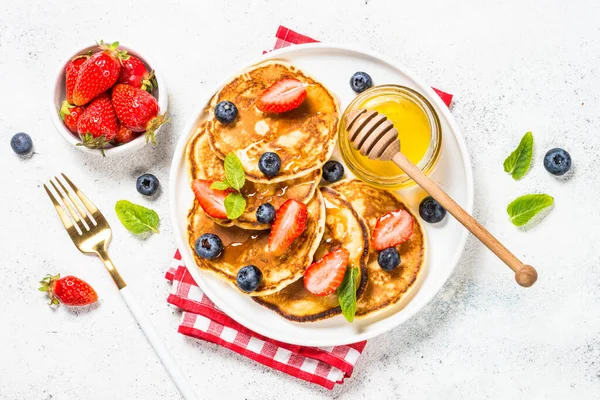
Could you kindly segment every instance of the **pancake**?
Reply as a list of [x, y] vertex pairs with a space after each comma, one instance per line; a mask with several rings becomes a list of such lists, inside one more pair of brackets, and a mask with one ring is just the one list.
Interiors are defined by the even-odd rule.
[[[212, 272], [225, 281], [237, 288], [236, 281], [237, 272], [241, 267], [252, 264], [258, 267], [263, 274], [263, 278], [257, 290], [249, 294], [253, 296], [270, 294], [280, 290], [302, 277], [305, 269], [313, 261], [313, 256], [319, 245], [324, 231], [325, 219], [325, 206], [323, 198], [319, 191], [307, 205], [308, 211], [308, 221], [307, 228], [300, 237], [295, 240], [282, 256], [276, 257], [268, 249], [269, 231], [251, 231], [242, 229], [238, 227], [224, 227], [217, 224], [206, 215], [196, 200], [188, 215], [188, 242], [192, 249], [196, 263], [201, 269]], [[194, 249], [195, 242], [203, 233], [212, 233], [219, 236], [224, 246], [223, 254], [215, 260], [207, 260], [197, 256]]]
[[389, 212], [400, 209], [404, 209], [413, 215], [415, 224], [413, 234], [409, 240], [397, 246], [401, 259], [401, 264], [397, 269], [389, 272], [381, 269], [377, 262], [378, 252], [371, 247], [367, 267], [368, 280], [365, 291], [357, 304], [357, 317], [363, 317], [380, 312], [399, 302], [407, 292], [414, 284], [420, 271], [424, 268], [425, 250], [424, 235], [418, 219], [411, 212], [395, 195], [383, 189], [379, 189], [357, 180], [345, 180], [331, 186], [331, 188], [340, 192], [352, 205], [359, 215], [362, 215], [371, 234], [379, 217]]
[[[346, 200], [337, 192], [328, 188], [320, 188], [321, 192], [325, 201], [326, 211], [325, 231], [320, 244], [314, 256], [316, 261], [335, 249], [342, 247], [348, 250], [350, 254], [349, 267], [358, 267], [360, 272], [360, 282], [357, 292], [358, 299], [363, 294], [367, 281], [366, 269], [368, 254], [369, 237], [367, 228], [363, 220]], [[302, 322], [314, 321], [331, 317], [341, 313], [337, 294], [333, 293], [327, 296], [316, 296], [307, 291], [304, 287], [303, 278], [295, 282], [276, 293], [267, 296], [253, 297], [256, 302], [275, 311], [284, 317], [293, 321]]]
[[[236, 220], [220, 219], [216, 218], [212, 219], [222, 226], [230, 226], [234, 225], [244, 229], [257, 230], [263, 230], [270, 229], [271, 224], [260, 224], [256, 218], [256, 210], [262, 204], [269, 202], [277, 209], [288, 199], [294, 199], [307, 204], [314, 195], [321, 178], [322, 169], [317, 169], [300, 178], [272, 184], [265, 184], [255, 183], [247, 180], [240, 192], [246, 200], [246, 208], [241, 216]], [[190, 179], [205, 179], [222, 181], [225, 177], [224, 163], [211, 150], [208, 141], [208, 137], [205, 133], [204, 124], [199, 127], [198, 131], [188, 144], [187, 150], [188, 170]]]
[[[323, 85], [296, 68], [281, 62], [270, 61], [257, 65], [238, 76], [226, 85], [213, 97], [209, 111], [210, 116], [207, 125], [211, 147], [220, 159], [224, 159], [229, 152], [234, 152], [242, 162], [248, 180], [261, 183], [274, 183], [298, 178], [320, 168], [330, 157], [333, 152], [339, 119], [338, 101]], [[266, 89], [276, 82], [285, 78], [294, 78], [306, 83], [307, 97], [299, 107], [288, 112], [278, 114], [262, 112], [256, 108], [255, 102]], [[276, 152], [281, 159], [281, 168], [279, 174], [268, 179], [258, 168], [259, 157], [266, 152]], [[224, 100], [232, 101], [238, 109], [238, 116], [232, 124], [223, 124], [217, 121], [213, 114], [214, 106]]]

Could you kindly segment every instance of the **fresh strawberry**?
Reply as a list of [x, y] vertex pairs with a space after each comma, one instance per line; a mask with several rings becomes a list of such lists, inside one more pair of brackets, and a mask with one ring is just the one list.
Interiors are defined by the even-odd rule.
[[264, 112], [275, 113], [281, 113], [289, 111], [299, 107], [307, 96], [307, 92], [303, 83], [296, 79], [289, 78], [278, 81], [263, 92], [256, 102], [256, 105], [258, 109]]
[[412, 236], [414, 225], [414, 220], [410, 213], [405, 210], [401, 209], [389, 213], [379, 218], [376, 223], [372, 236], [371, 243], [376, 250], [381, 250], [398, 245], [408, 240]]
[[78, 133], [77, 128], [77, 124], [80, 117], [86, 109], [83, 107], [71, 105], [68, 101], [65, 100], [62, 105], [60, 111], [60, 116], [64, 123], [70, 131], [74, 133]]
[[269, 237], [269, 249], [277, 256], [281, 256], [296, 238], [297, 238], [307, 229], [308, 210], [306, 205], [294, 199], [289, 199], [280, 206], [276, 213]]
[[210, 187], [213, 181], [197, 179], [192, 182], [192, 189], [200, 205], [205, 212], [207, 214], [212, 217], [222, 219], [227, 219], [226, 210], [224, 204], [225, 197], [233, 190], [221, 190], [211, 189]]
[[152, 95], [145, 91], [129, 85], [117, 84], [112, 91], [112, 101], [116, 114], [122, 125], [135, 132], [145, 132], [147, 142], [151, 140], [154, 145], [156, 143], [155, 132], [166, 120], [165, 115], [159, 115], [159, 106], [157, 101]]
[[119, 77], [121, 66], [121, 61], [129, 57], [125, 51], [118, 49], [119, 43], [105, 44], [102, 40], [99, 45], [102, 51], [94, 54], [81, 65], [78, 74], [72, 97], [72, 103], [80, 106], [86, 104], [99, 95], [103, 93], [113, 86]]
[[134, 132], [122, 125], [121, 125], [117, 132], [117, 134], [114, 140], [117, 144], [124, 144], [130, 142], [139, 136], [139, 134]]
[[104, 94], [92, 101], [79, 118], [77, 125], [77, 132], [81, 135], [90, 134], [94, 139], [104, 135], [105, 141], [110, 141], [115, 138], [119, 125], [108, 95]]
[[91, 304], [97, 301], [98, 297], [94, 289], [86, 282], [74, 276], [68, 276], [61, 278], [59, 274], [53, 276], [49, 274], [40, 282], [41, 286], [39, 290], [46, 293], [50, 299], [49, 305], [57, 305], [62, 303], [68, 306], [83, 306]]
[[65, 68], [65, 75], [66, 97], [67, 102], [73, 103], [73, 93], [81, 65], [91, 56], [91, 50], [90, 53], [85, 55], [80, 55], [70, 60], [67, 64]]
[[122, 66], [117, 83], [126, 84], [146, 91], [151, 92], [156, 85], [156, 81], [154, 77], [154, 72], [148, 70], [143, 62], [137, 57], [130, 55], [128, 59], [122, 61]]
[[348, 251], [342, 247], [327, 254], [320, 259], [309, 266], [306, 270], [304, 276], [304, 286], [309, 292], [317, 296], [325, 296], [334, 292], [342, 283], [346, 270], [350, 255]]

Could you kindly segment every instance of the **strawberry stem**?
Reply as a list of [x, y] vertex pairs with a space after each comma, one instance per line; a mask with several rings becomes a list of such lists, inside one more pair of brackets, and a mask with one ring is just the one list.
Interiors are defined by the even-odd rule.
[[155, 75], [154, 70], [152, 70], [143, 78], [142, 83], [141, 89], [146, 91], [150, 93], [152, 92], [152, 90], [158, 86]]
[[146, 143], [152, 142], [153, 145], [156, 145], [156, 140], [155, 133], [158, 128], [162, 125], [170, 120], [169, 118], [166, 118], [166, 113], [153, 118], [148, 124], [147, 128], [145, 133]]
[[70, 115], [70, 109], [76, 106], [70, 104], [66, 99], [62, 104], [61, 106], [60, 113], [61, 119], [64, 120], [65, 119], [65, 115]]
[[97, 44], [101, 50], [109, 52], [112, 56], [116, 58], [121, 62], [129, 58], [127, 51], [119, 49], [119, 43], [118, 41], [111, 43], [106, 43], [102, 40]]
[[54, 282], [60, 279], [60, 274], [53, 275], [47, 274], [40, 282], [41, 286], [37, 289], [41, 292], [47, 293], [49, 300], [50, 298], [49, 306], [56, 305], [60, 304], [60, 300], [56, 297], [53, 290], [54, 286]]
[[86, 147], [90, 149], [99, 149], [103, 157], [105, 157], [105, 153], [104, 150], [110, 142], [106, 140], [105, 134], [95, 138], [90, 133], [86, 133], [80, 136], [82, 142], [75, 145], [78, 146], [82, 146]]

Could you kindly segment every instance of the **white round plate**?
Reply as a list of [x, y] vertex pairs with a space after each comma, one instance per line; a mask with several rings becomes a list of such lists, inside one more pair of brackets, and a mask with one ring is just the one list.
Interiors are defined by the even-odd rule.
[[[473, 205], [473, 182], [471, 165], [464, 141], [448, 108], [428, 85], [405, 68], [376, 54], [343, 46], [323, 44], [306, 44], [293, 46], [268, 53], [236, 71], [212, 91], [206, 94], [205, 101], [196, 107], [197, 113], [188, 123], [180, 138], [175, 152], [171, 169], [169, 190], [171, 215], [178, 246], [190, 272], [200, 287], [217, 306], [239, 323], [260, 334], [273, 339], [293, 344], [311, 346], [330, 346], [358, 342], [384, 333], [403, 323], [425, 306], [441, 288], [453, 271], [463, 251], [468, 232], [455, 220], [449, 216], [441, 223], [436, 225], [422, 223], [427, 238], [426, 263], [415, 288], [399, 305], [383, 314], [349, 323], [341, 316], [322, 321], [309, 323], [297, 323], [286, 320], [274, 312], [257, 304], [247, 296], [212, 275], [197, 268], [186, 238], [188, 209], [192, 206], [193, 197], [186, 168], [185, 145], [205, 116], [203, 111], [216, 91], [235, 76], [238, 72], [258, 62], [271, 59], [279, 59], [293, 64], [321, 82], [340, 98], [342, 111], [355, 95], [349, 85], [350, 76], [357, 71], [367, 71], [372, 77], [375, 85], [393, 83], [411, 87], [427, 97], [436, 110], [440, 118], [443, 134], [442, 154], [437, 167], [431, 177], [470, 213]], [[398, 192], [410, 208], [418, 215], [418, 204], [425, 194], [420, 188], [411, 188]], [[334, 158], [341, 160], [337, 149]]]

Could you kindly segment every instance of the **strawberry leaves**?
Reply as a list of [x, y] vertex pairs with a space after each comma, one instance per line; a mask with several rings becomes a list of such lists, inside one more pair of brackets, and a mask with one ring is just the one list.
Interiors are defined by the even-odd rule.
[[89, 132], [84, 134], [80, 136], [82, 142], [75, 145], [78, 146], [82, 146], [86, 147], [90, 149], [99, 149], [103, 157], [105, 157], [105, 153], [104, 151], [105, 147], [111, 143], [107, 140], [105, 134], [95, 138]]

